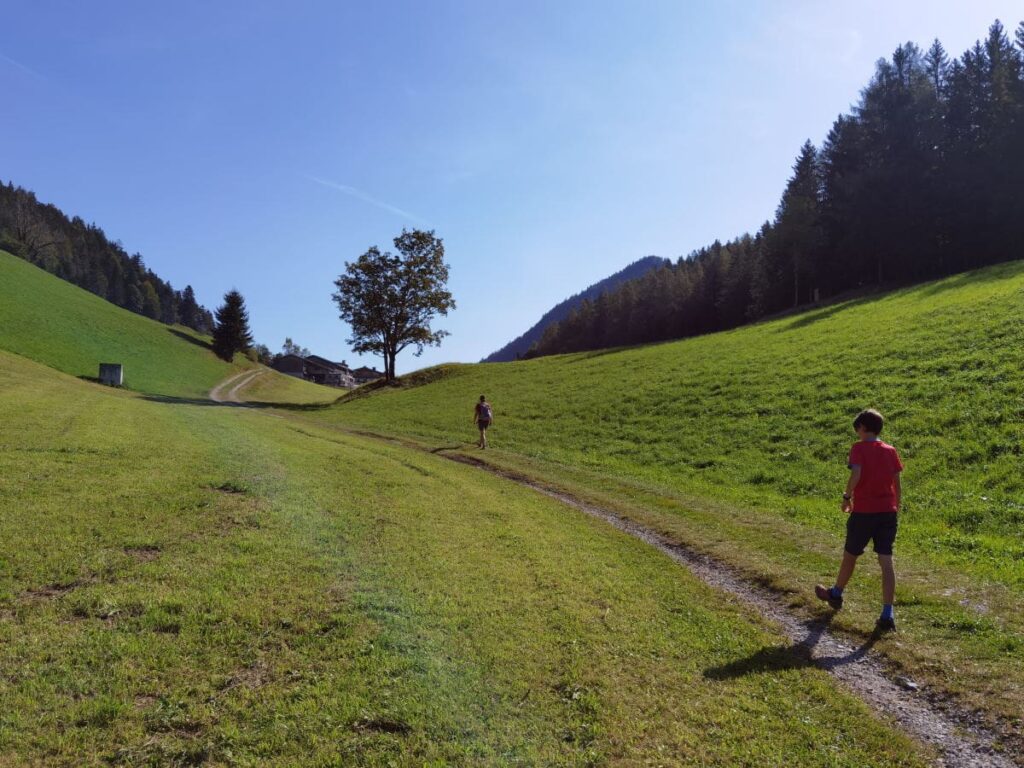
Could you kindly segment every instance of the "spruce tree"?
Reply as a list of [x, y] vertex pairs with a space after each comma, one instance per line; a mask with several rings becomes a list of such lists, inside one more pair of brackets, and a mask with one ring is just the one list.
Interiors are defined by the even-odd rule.
[[949, 60], [944, 48], [939, 40], [935, 39], [924, 58], [925, 71], [936, 96], [942, 95], [945, 84]]
[[179, 305], [178, 311], [180, 322], [184, 325], [199, 330], [201, 322], [201, 309], [196, 300], [194, 291], [191, 285], [187, 285], [182, 293], [178, 303]]
[[229, 362], [233, 359], [234, 353], [247, 351], [252, 345], [253, 341], [248, 324], [248, 317], [243, 298], [237, 290], [233, 290], [224, 295], [224, 304], [216, 310], [216, 321], [213, 331], [213, 349], [218, 356]]

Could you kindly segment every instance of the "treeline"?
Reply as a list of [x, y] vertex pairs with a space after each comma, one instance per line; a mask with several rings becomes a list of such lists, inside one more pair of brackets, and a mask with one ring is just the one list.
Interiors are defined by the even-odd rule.
[[998, 20], [986, 36], [958, 59], [950, 60], [938, 39], [925, 51], [910, 42], [897, 48], [890, 59], [879, 61], [874, 75], [851, 114], [838, 117], [820, 150], [809, 141], [802, 146], [773, 221], [766, 222], [756, 234], [712, 245], [583, 304], [561, 323], [550, 326], [528, 355], [533, 356], [667, 340], [731, 328], [791, 308], [812, 304], [851, 290], [914, 283], [1024, 256], [1024, 22], [1017, 29], [1013, 41]]
[[146, 267], [140, 254], [128, 255], [119, 242], [109, 240], [101, 228], [93, 224], [86, 224], [80, 217], [69, 218], [54, 205], [40, 203], [33, 193], [11, 183], [0, 183], [0, 248], [21, 257], [55, 275], [131, 311], [168, 324], [182, 324], [203, 333], [211, 333], [214, 327], [213, 314], [197, 303], [191, 285], [178, 291]]
[[556, 305], [542, 316], [530, 329], [497, 351], [486, 357], [480, 362], [505, 362], [515, 360], [526, 354], [529, 350], [542, 336], [545, 329], [553, 323], [563, 320], [586, 299], [594, 300], [604, 293], [615, 290], [618, 286], [630, 280], [636, 279], [648, 272], [671, 263], [669, 260], [655, 256], [646, 256], [630, 264], [618, 272], [590, 286]]

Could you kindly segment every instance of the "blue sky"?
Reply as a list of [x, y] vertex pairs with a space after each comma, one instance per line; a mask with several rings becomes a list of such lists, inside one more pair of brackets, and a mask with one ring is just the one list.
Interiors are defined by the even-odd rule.
[[907, 39], [925, 46], [936, 36], [957, 56], [999, 18], [1011, 31], [1024, 16], [1018, 2], [629, 2], [259, 2], [39, 2], [3, 2], [0, 32], [0, 177], [34, 190], [41, 199], [98, 224], [178, 288], [190, 283], [210, 309], [234, 286], [246, 297], [256, 338], [276, 350], [287, 335], [321, 355], [355, 361], [330, 296], [336, 276], [371, 245], [387, 247], [403, 227], [433, 228], [444, 240], [458, 309], [438, 324], [452, 333], [441, 348], [399, 358], [399, 372], [447, 360], [476, 361], [523, 331], [553, 304], [647, 254], [676, 257], [715, 240], [733, 237], [771, 217], [797, 151], [805, 138], [820, 143], [834, 119], [854, 102], [879, 59]]

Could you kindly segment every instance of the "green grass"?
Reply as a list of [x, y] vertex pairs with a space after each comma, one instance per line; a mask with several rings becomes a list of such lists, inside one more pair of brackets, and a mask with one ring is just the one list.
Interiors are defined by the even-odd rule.
[[226, 364], [210, 351], [209, 340], [182, 326], [167, 326], [120, 308], [5, 252], [0, 251], [0, 347], [78, 377], [97, 377], [99, 362], [123, 363], [126, 387], [145, 393], [184, 397], [204, 397], [210, 388], [226, 377], [253, 365], [239, 355], [237, 365]]
[[[877, 406], [888, 418], [883, 438], [896, 445], [905, 460], [905, 503], [898, 543], [900, 638], [882, 645], [892, 657], [936, 685], [965, 696], [970, 703], [1008, 717], [1018, 729], [1024, 683], [1024, 503], [1021, 451], [1024, 425], [1024, 263], [1016, 262], [881, 296], [852, 301], [726, 333], [672, 343], [503, 364], [443, 366], [418, 373], [401, 388], [381, 388], [312, 415], [321, 422], [415, 437], [430, 446], [466, 443], [475, 438], [470, 416], [478, 394], [487, 394], [497, 411], [489, 458], [602, 500], [767, 579], [805, 604], [809, 585], [834, 575], [844, 519], [838, 510], [854, 416], [862, 407]], [[839, 623], [852, 631], [870, 626], [877, 607], [877, 569], [868, 557], [855, 578], [848, 610]]]
[[815, 669], [789, 663], [782, 640], [732, 601], [698, 583], [655, 550], [547, 498], [442, 458], [309, 423], [304, 413], [157, 401], [77, 380], [0, 351], [0, 758], [1, 765], [643, 765], [921, 765], [928, 758]]
[[240, 397], [245, 401], [253, 403], [305, 405], [327, 404], [332, 403], [345, 394], [345, 390], [316, 384], [269, 370], [249, 381], [240, 391]]
[[[240, 354], [231, 365], [218, 358], [210, 349], [210, 339], [182, 326], [168, 326], [120, 308], [7, 253], [0, 250], [0, 349], [11, 351], [80, 378], [96, 378], [100, 362], [121, 362], [125, 367], [125, 388], [153, 395], [204, 400], [210, 388], [226, 378], [255, 366]], [[242, 399], [270, 404], [311, 404], [332, 402], [342, 393], [338, 390], [309, 383], [267, 369], [241, 390]]]

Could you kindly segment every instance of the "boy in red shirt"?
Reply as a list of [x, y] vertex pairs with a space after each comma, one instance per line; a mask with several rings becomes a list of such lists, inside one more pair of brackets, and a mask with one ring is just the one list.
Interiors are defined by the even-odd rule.
[[816, 596], [838, 611], [843, 605], [843, 591], [855, 568], [857, 560], [871, 540], [882, 571], [882, 613], [875, 626], [881, 631], [896, 630], [893, 608], [895, 577], [892, 557], [897, 528], [897, 514], [901, 499], [900, 473], [903, 466], [896, 449], [878, 439], [883, 426], [883, 417], [877, 410], [869, 409], [858, 414], [853, 424], [860, 440], [851, 447], [848, 463], [851, 472], [840, 509], [849, 514], [843, 557], [835, 584], [831, 589], [818, 584], [815, 589]]

